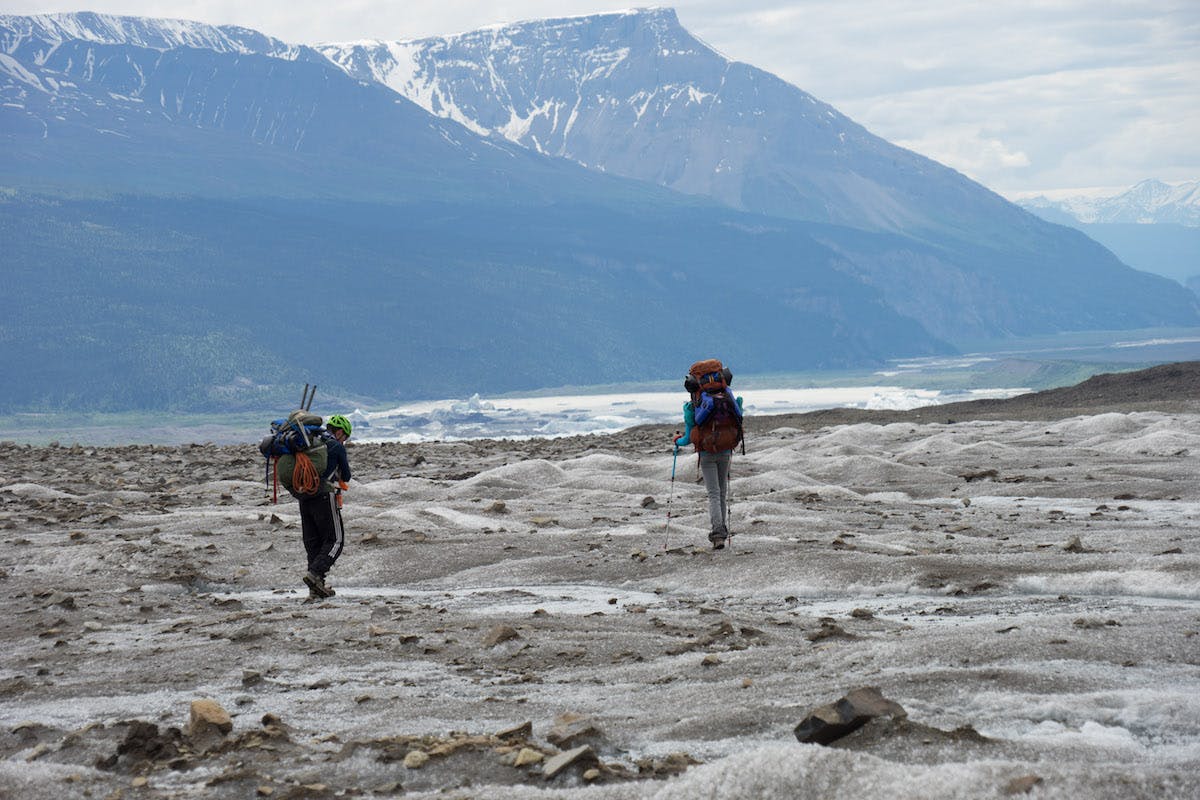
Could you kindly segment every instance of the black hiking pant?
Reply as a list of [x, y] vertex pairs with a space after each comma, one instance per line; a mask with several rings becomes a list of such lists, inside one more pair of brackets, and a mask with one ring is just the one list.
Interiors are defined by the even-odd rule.
[[299, 498], [303, 541], [307, 554], [308, 570], [315, 575], [324, 578], [342, 552], [344, 541], [344, 529], [340, 510], [337, 506], [336, 495], [330, 491], [308, 498]]

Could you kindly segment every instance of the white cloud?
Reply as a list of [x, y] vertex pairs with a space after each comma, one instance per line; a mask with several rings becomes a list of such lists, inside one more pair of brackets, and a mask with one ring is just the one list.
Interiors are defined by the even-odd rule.
[[1014, 150], [1001, 139], [988, 135], [977, 127], [963, 126], [954, 128], [943, 128], [916, 140], [895, 140], [896, 144], [920, 153], [955, 169], [977, 180], [983, 175], [1000, 170], [1028, 167], [1031, 163], [1029, 156], [1022, 151]]

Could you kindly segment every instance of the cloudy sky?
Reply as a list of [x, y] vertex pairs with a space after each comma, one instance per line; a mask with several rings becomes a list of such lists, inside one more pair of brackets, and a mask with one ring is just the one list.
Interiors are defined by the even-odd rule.
[[[938, 160], [1007, 195], [1129, 185], [1147, 178], [1171, 181], [1200, 180], [1200, 0], [739, 0], [680, 0], [673, 4], [684, 27], [726, 56], [766, 69], [824, 100], [883, 137]], [[459, 32], [495, 23], [621, 10], [637, 4], [599, 0], [497, 0], [487, 3], [446, 0], [90, 0], [0, 0], [0, 12], [24, 14], [81, 10], [190, 19], [250, 27], [288, 41], [309, 44], [367, 38], [403, 39]]]

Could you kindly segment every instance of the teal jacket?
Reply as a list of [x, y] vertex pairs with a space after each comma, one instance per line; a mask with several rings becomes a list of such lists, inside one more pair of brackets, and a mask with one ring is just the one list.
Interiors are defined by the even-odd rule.
[[[683, 412], [684, 422], [686, 427], [684, 435], [675, 440], [675, 448], [685, 447], [692, 444], [690, 437], [692, 430], [696, 425], [694, 405], [690, 400], [683, 405]], [[741, 411], [743, 407], [743, 397], [737, 395], [735, 398], [738, 409]]]

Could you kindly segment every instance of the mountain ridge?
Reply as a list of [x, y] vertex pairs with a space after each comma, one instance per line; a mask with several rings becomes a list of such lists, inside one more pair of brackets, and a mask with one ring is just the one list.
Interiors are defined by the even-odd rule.
[[[500, 135], [532, 149], [626, 176], [658, 183], [687, 193], [711, 196], [732, 207], [773, 215], [880, 230], [953, 227], [957, 207], [984, 205], [991, 213], [1012, 216], [1016, 210], [995, 193], [961, 192], [966, 178], [949, 168], [880, 139], [815, 97], [771, 74], [717, 53], [682, 27], [673, 9], [658, 8], [513, 23], [454, 35], [393, 42], [316, 45], [316, 49], [356, 78], [384, 83], [432, 113], [459, 121], [481, 134]], [[921, 193], [905, 183], [904, 173], [920, 178], [934, 174], [942, 180], [939, 213], [932, 213]], [[886, 181], [836, 165], [852, 157], [875, 164], [898, 162]], [[655, 129], [626, 148], [615, 130], [635, 130], [644, 122]], [[524, 64], [536, 65], [536, 77], [524, 74]]]
[[1156, 224], [1172, 223], [1190, 227], [1200, 227], [1200, 180], [1171, 184], [1155, 179], [1147, 179], [1119, 192], [1109, 195], [1078, 195], [1053, 198], [1041, 195], [1017, 199], [1017, 204], [1035, 213], [1061, 215], [1079, 223]]
[[0, 16], [0, 51], [13, 55], [31, 56], [40, 64], [53, 48], [67, 41], [79, 40], [105, 44], [127, 44], [159, 50], [187, 47], [225, 52], [254, 53], [292, 59], [300, 57], [304, 47], [287, 43], [254, 30], [232, 25], [215, 25], [184, 19], [170, 19], [84, 12], [21, 16], [8, 14]]

